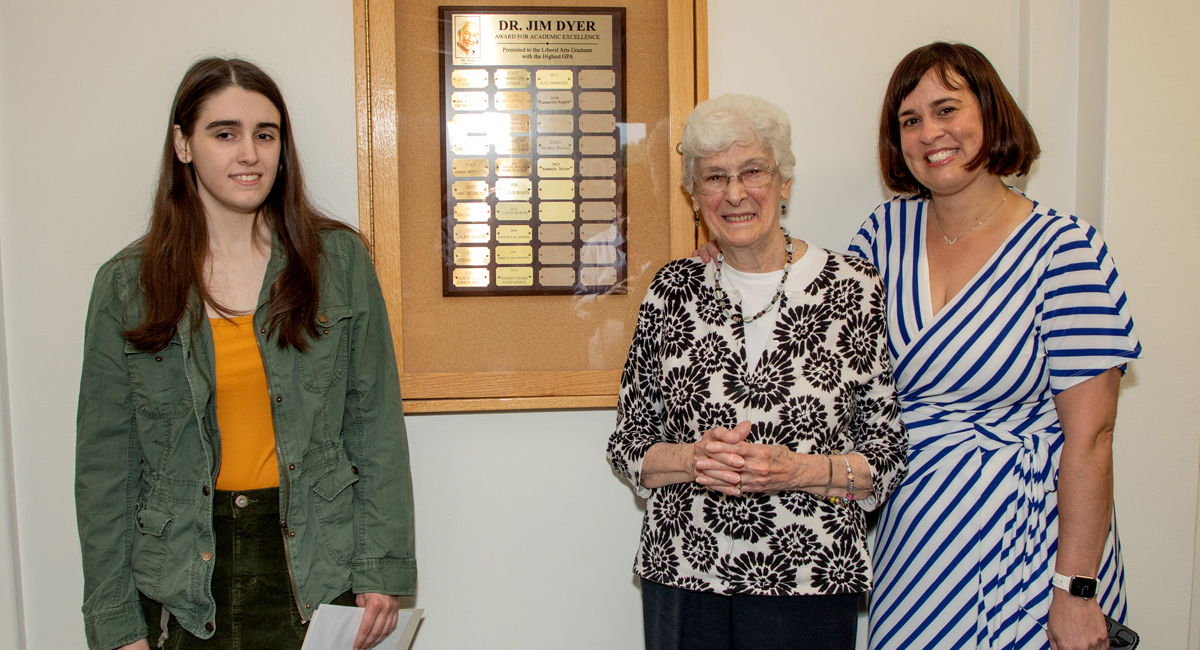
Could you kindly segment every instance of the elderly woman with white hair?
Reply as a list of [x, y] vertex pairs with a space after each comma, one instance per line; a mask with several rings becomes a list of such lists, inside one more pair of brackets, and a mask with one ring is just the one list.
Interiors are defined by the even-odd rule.
[[688, 120], [683, 135], [684, 184], [723, 254], [706, 264], [696, 258], [671, 261], [658, 272], [642, 305], [621, 384], [616, 430], [609, 442], [608, 459], [617, 473], [629, 480], [648, 505], [634, 570], [641, 578], [646, 648], [840, 648], [854, 648], [858, 599], [872, 585], [864, 515], [886, 499], [905, 474], [906, 440], [886, 349], [884, 286], [871, 264], [806, 244], [779, 225], [791, 193], [793, 165], [790, 122], [782, 109], [757, 97], [727, 95], [698, 104]]

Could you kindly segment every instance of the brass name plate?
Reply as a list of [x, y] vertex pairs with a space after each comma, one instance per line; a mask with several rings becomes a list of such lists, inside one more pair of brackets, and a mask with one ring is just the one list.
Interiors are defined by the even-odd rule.
[[497, 285], [502, 287], [525, 286], [533, 286], [533, 269], [530, 267], [500, 267], [496, 269], [496, 279]]
[[574, 94], [570, 91], [543, 91], [537, 93], [537, 106], [538, 110], [570, 110], [574, 108], [575, 102]]
[[491, 206], [486, 203], [457, 203], [454, 207], [454, 219], [458, 222], [485, 222], [489, 220], [491, 216]]
[[513, 136], [511, 137], [501, 137], [495, 143], [496, 153], [507, 155], [526, 155], [531, 153], [532, 148], [530, 136]]
[[580, 161], [580, 175], [586, 177], [613, 177], [616, 172], [616, 163], [614, 159], [594, 158], [586, 158]]
[[454, 110], [461, 111], [483, 111], [488, 109], [489, 105], [489, 96], [487, 92], [468, 91], [452, 92], [451, 99], [451, 106]]
[[461, 136], [455, 138], [451, 146], [451, 150], [453, 154], [461, 156], [487, 156], [490, 150], [490, 145], [486, 136]]
[[490, 173], [490, 167], [488, 159], [457, 159], [452, 162], [453, 175], [457, 177], [475, 177], [480, 176], [487, 177]]
[[489, 75], [487, 70], [479, 69], [460, 69], [452, 71], [451, 79], [453, 87], [458, 88], [486, 88], [489, 84]]
[[496, 204], [496, 217], [498, 221], [528, 221], [532, 219], [533, 212], [531, 203], [527, 202], [514, 202], [510, 203], [502, 202]]
[[536, 87], [539, 89], [571, 89], [574, 85], [573, 80], [574, 76], [572, 70], [537, 70], [536, 75]]
[[596, 265], [611, 265], [617, 263], [617, 250], [615, 246], [607, 245], [588, 245], [581, 248], [580, 253], [580, 259], [583, 264]]
[[580, 237], [583, 241], [593, 243], [615, 241], [617, 237], [617, 232], [615, 224], [602, 224], [586, 223], [580, 226]]
[[575, 226], [568, 224], [544, 224], [539, 226], [538, 231], [538, 237], [540, 242], [572, 242], [575, 238]]
[[491, 242], [491, 227], [485, 224], [462, 224], [454, 226], [453, 234], [455, 243], [466, 244], [480, 243], [484, 244]]
[[569, 200], [575, 198], [575, 182], [572, 180], [540, 180], [538, 183], [538, 198], [544, 200]]
[[612, 111], [615, 107], [615, 94], [612, 92], [581, 92], [579, 96], [579, 105], [582, 110], [587, 111]]
[[573, 158], [540, 158], [538, 161], [538, 177], [555, 177], [568, 178], [574, 176], [575, 162]]
[[579, 86], [582, 88], [597, 88], [607, 89], [615, 87], [615, 72], [611, 70], [601, 70], [592, 69], [579, 71]]
[[452, 281], [454, 286], [462, 288], [473, 287], [487, 287], [490, 283], [490, 274], [488, 269], [484, 268], [458, 268], [453, 270]]
[[527, 88], [530, 84], [531, 78], [529, 70], [525, 69], [497, 69], [495, 73], [495, 84], [498, 89], [523, 88]]
[[532, 180], [521, 178], [501, 178], [496, 181], [495, 193], [498, 201], [522, 201], [532, 198]]
[[580, 207], [580, 215], [582, 220], [589, 221], [613, 221], [616, 217], [616, 207], [614, 203], [610, 202], [583, 202]]
[[575, 131], [574, 116], [567, 114], [549, 114], [547, 115], [539, 115], [537, 119], [537, 129], [539, 133], [571, 133]]
[[611, 180], [584, 180], [580, 182], [579, 191], [581, 198], [588, 199], [612, 199], [616, 194], [616, 183]]
[[540, 264], [547, 265], [566, 265], [573, 264], [576, 260], [576, 255], [575, 248], [571, 246], [551, 245], [539, 247], [538, 257]]
[[454, 260], [456, 265], [465, 266], [485, 266], [489, 264], [491, 256], [490, 248], [484, 247], [456, 247], [454, 250]]
[[569, 155], [574, 153], [574, 138], [570, 136], [539, 136], [537, 139], [537, 153], [540, 155]]
[[612, 136], [581, 136], [579, 139], [579, 148], [581, 153], [587, 155], [612, 155], [616, 150], [616, 138]]
[[494, 103], [497, 110], [508, 111], [526, 111], [530, 109], [532, 100], [530, 93], [522, 91], [500, 91], [495, 93]]
[[576, 214], [576, 207], [573, 202], [565, 201], [544, 201], [539, 204], [538, 211], [538, 215], [539, 221], [546, 222], [570, 222], [575, 220]]
[[563, 268], [552, 268], [543, 268], [539, 270], [539, 283], [543, 286], [575, 286], [575, 270], [569, 267]]
[[496, 260], [497, 264], [503, 264], [507, 265], [518, 264], [528, 265], [533, 263], [533, 247], [527, 246], [496, 246]]
[[611, 114], [597, 113], [588, 113], [580, 116], [579, 121], [579, 131], [586, 133], [611, 133], [617, 129], [615, 117]]
[[616, 269], [611, 266], [598, 266], [596, 267], [583, 267], [580, 272], [582, 284], [590, 286], [605, 285], [614, 285], [617, 279]]
[[478, 201], [487, 199], [489, 192], [488, 182], [484, 181], [455, 181], [452, 187], [452, 196], [458, 200], [463, 200]]
[[532, 227], [527, 225], [501, 225], [497, 227], [496, 237], [498, 242], [506, 244], [526, 244], [531, 242], [533, 236]]
[[497, 176], [529, 176], [532, 170], [532, 163], [530, 159], [526, 158], [497, 158], [496, 163], [496, 172]]

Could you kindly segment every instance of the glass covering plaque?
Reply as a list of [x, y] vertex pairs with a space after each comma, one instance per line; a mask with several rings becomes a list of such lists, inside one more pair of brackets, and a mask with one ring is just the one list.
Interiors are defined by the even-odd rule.
[[443, 224], [443, 296], [560, 295], [626, 292], [625, 163], [625, 35], [624, 8], [440, 7]]

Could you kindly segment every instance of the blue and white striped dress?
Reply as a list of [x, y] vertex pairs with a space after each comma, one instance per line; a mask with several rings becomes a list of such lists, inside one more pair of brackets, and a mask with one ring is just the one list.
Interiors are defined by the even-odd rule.
[[[931, 308], [925, 247], [926, 202], [899, 197], [879, 207], [863, 225], [850, 250], [875, 264], [883, 275], [888, 294], [889, 349], [910, 441], [909, 474], [883, 510], [876, 535], [875, 584], [870, 613], [870, 648], [1049, 648], [1045, 631], [1057, 542], [1057, 473], [1063, 438], [1052, 396], [1141, 354], [1124, 292], [1101, 235], [1085, 221], [1037, 206], [963, 290], [934, 315]], [[1098, 579], [1098, 598], [1103, 610], [1119, 621], [1125, 617], [1124, 574], [1114, 517]]]

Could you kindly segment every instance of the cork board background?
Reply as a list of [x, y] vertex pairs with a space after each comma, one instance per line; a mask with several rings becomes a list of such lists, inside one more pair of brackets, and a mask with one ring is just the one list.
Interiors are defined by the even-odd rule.
[[[669, 230], [666, 221], [669, 137], [666, 52], [666, 6], [656, 2], [625, 3], [627, 38], [627, 122], [645, 124], [645, 137], [627, 147], [627, 215], [629, 286], [625, 295], [480, 297], [446, 297], [442, 296], [440, 161], [439, 70], [437, 2], [397, 2], [396, 51], [400, 214], [382, 217], [398, 219], [401, 239], [402, 323], [405, 341], [402, 373], [574, 370], [620, 370], [625, 358], [639, 306], [654, 272], [669, 259]], [[562, 2], [562, 6], [590, 6], [582, 2]]]

